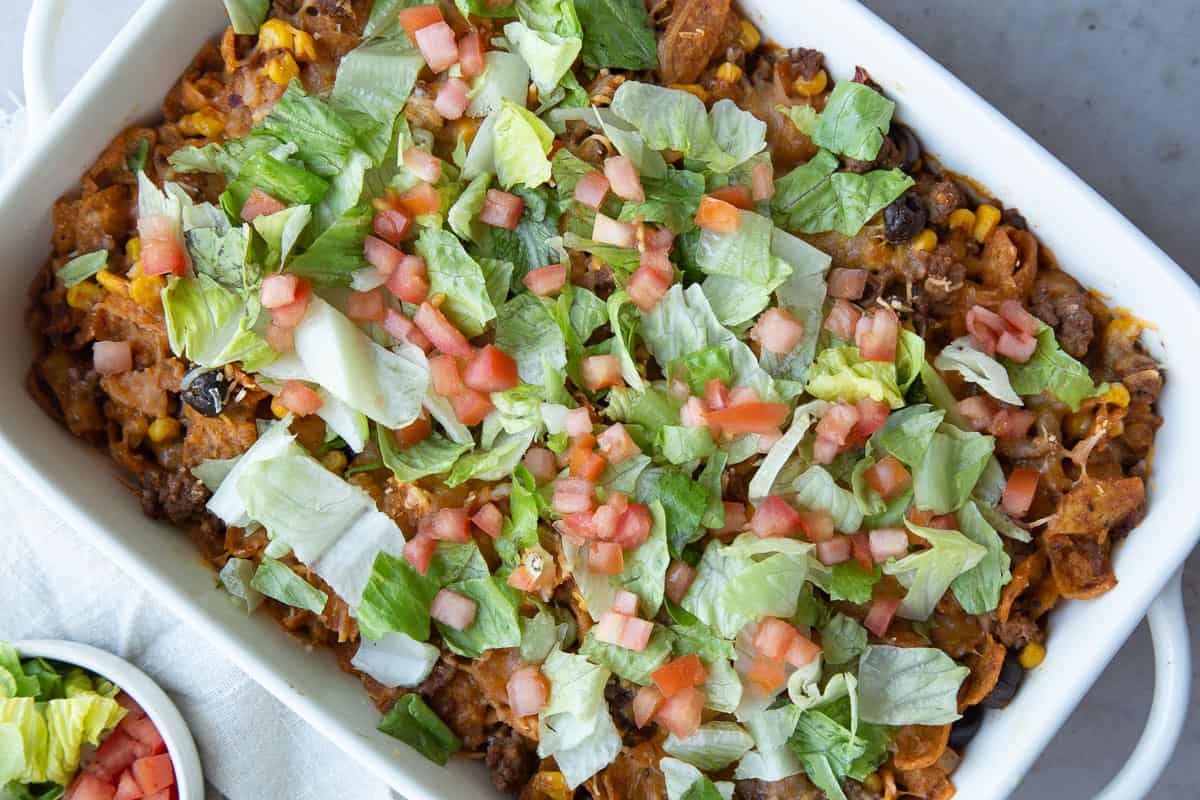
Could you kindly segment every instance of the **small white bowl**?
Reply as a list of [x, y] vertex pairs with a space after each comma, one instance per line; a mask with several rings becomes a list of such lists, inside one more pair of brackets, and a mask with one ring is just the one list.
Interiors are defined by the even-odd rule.
[[148, 715], [163, 738], [172, 761], [179, 800], [204, 800], [205, 792], [200, 760], [194, 741], [182, 716], [165, 692], [137, 667], [114, 655], [89, 645], [63, 640], [24, 640], [12, 644], [22, 658], [39, 657], [80, 667], [106, 678], [135, 700]]

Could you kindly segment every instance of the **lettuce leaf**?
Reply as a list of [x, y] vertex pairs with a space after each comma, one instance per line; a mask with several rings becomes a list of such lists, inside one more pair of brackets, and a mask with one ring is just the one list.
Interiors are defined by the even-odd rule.
[[467, 112], [470, 117], [485, 117], [500, 109], [504, 100], [524, 104], [530, 80], [530, 67], [520, 55], [499, 50], [490, 50], [484, 54], [485, 72], [473, 81], [470, 104]]
[[375, 640], [381, 639], [390, 632], [402, 633], [418, 641], [426, 641], [430, 634], [430, 621], [429, 610], [434, 597], [440, 589], [439, 577], [432, 564], [427, 575], [420, 574], [402, 557], [398, 558], [386, 552], [380, 552], [377, 556], [357, 611], [358, 623], [364, 637]]
[[487, 650], [520, 646], [521, 638], [516, 603], [500, 578], [489, 576], [471, 578], [447, 584], [446, 588], [470, 598], [476, 602], [478, 607], [475, 619], [469, 627], [460, 631], [438, 621], [438, 628], [444, 642], [451, 651], [466, 658], [479, 658]]
[[410, 96], [418, 74], [424, 65], [423, 58], [405, 35], [383, 39], [367, 40], [343, 56], [338, 66], [335, 82], [330, 98], [331, 106], [356, 129], [358, 146], [368, 153], [373, 163], [378, 164], [384, 157], [391, 141], [395, 120]]
[[965, 380], [978, 385], [991, 396], [1004, 402], [1019, 406], [1023, 405], [1021, 398], [1013, 389], [1008, 373], [997, 360], [974, 347], [970, 336], [964, 336], [953, 341], [942, 350], [933, 362], [933, 366], [942, 371], [953, 370], [959, 373]]
[[834, 231], [853, 237], [877, 213], [913, 185], [913, 179], [897, 169], [872, 171], [864, 174], [835, 172], [839, 165], [837, 158], [827, 150], [821, 150], [810, 161], [797, 167], [776, 182], [776, 193], [771, 203], [776, 223], [790, 231], [813, 234]]
[[659, 766], [664, 776], [668, 800], [732, 800], [734, 785], [729, 782], [713, 782], [695, 767], [681, 760], [669, 757], [665, 757], [659, 760]]
[[108, 250], [100, 250], [73, 258], [57, 270], [56, 274], [66, 288], [70, 288], [86, 280], [107, 267], [108, 257]]
[[461, 749], [462, 742], [417, 693], [408, 693], [401, 696], [383, 717], [377, 726], [378, 730], [404, 742], [435, 763], [444, 766], [451, 755]]
[[642, 651], [635, 651], [613, 644], [602, 642], [595, 638], [595, 630], [589, 630], [579, 649], [580, 654], [609, 669], [616, 675], [625, 680], [641, 685], [645, 685], [651, 683], [651, 674], [669, 660], [672, 652], [673, 637], [669, 629], [656, 625], [648, 643]]
[[606, 304], [608, 319], [613, 335], [611, 348], [620, 363], [622, 376], [628, 386], [635, 391], [641, 391], [644, 387], [644, 382], [632, 353], [634, 345], [634, 333], [639, 316], [627, 294], [624, 290], [612, 293]]
[[850, 772], [855, 761], [867, 752], [867, 744], [865, 740], [851, 732], [848, 727], [822, 710], [810, 708], [799, 716], [795, 730], [787, 743], [803, 766], [808, 778], [832, 800], [847, 800], [840, 784]]
[[518, 183], [533, 188], [539, 186], [551, 179], [551, 166], [547, 157], [554, 138], [553, 133], [543, 122], [522, 106], [505, 99], [494, 116], [494, 170], [501, 186], [508, 190]]
[[312, 173], [329, 179], [341, 172], [358, 143], [353, 128], [332, 108], [317, 96], [307, 94], [300, 81], [294, 79], [260, 125], [261, 129], [283, 141], [292, 142], [298, 146], [297, 156]]
[[234, 32], [239, 35], [256, 35], [261, 25], [265, 20], [270, 8], [270, 0], [223, 0]]
[[246, 137], [220, 142], [212, 142], [202, 147], [184, 147], [177, 150], [168, 157], [168, 163], [179, 173], [209, 172], [223, 174], [229, 183], [236, 179], [243, 166], [250, 157], [258, 153], [271, 154], [282, 161], [295, 152], [297, 146], [283, 143], [275, 137], [260, 130], [253, 130]]
[[323, 613], [329, 595], [313, 586], [280, 561], [264, 556], [251, 581], [252, 588], [266, 596], [293, 607], [307, 610], [318, 615]]
[[764, 369], [775, 378], [795, 382], [798, 393], [806, 378], [814, 357], [824, 318], [824, 303], [826, 295], [825, 278], [831, 263], [831, 257], [800, 239], [775, 228], [772, 234], [771, 253], [792, 266], [792, 274], [774, 290], [777, 305], [790, 313], [804, 324], [804, 332], [800, 342], [789, 354], [783, 355], [762, 351], [760, 361]]
[[246, 559], [234, 557], [230, 557], [220, 571], [218, 575], [221, 585], [248, 613], [252, 613], [263, 601], [263, 594], [252, 586], [252, 580], [256, 569], [253, 561]]
[[823, 401], [814, 401], [794, 409], [791, 426], [771, 447], [760, 463], [758, 468], [748, 485], [748, 498], [753, 502], [769, 496], [781, 470], [803, 439], [814, 419], [813, 414], [823, 413], [824, 405]]
[[68, 697], [49, 700], [41, 710], [45, 720], [47, 739], [45, 781], [63, 784], [69, 783], [79, 766], [84, 745], [98, 745], [105, 733], [115, 727], [126, 714], [126, 710], [112, 698], [88, 690]]
[[555, 33], [560, 36], [582, 37], [582, 28], [576, 12], [573, 0], [516, 0], [515, 6], [517, 14], [523, 23], [536, 30]]
[[[667, 167], [665, 177], [641, 176], [645, 198], [643, 202], [626, 201], [621, 208], [619, 219], [626, 222], [639, 221], [660, 223], [677, 233], [683, 233], [695, 228], [694, 218], [705, 189], [704, 176], [695, 172]], [[610, 0], [597, 0], [603, 3]]]
[[699, 538], [703, 533], [701, 526], [709, 503], [709, 493], [706, 488], [675, 467], [655, 467], [644, 470], [638, 478], [636, 492], [638, 501], [650, 506], [660, 502], [665, 514], [664, 521], [669, 552], [672, 557], [679, 558], [685, 546]]
[[856, 604], [865, 604], [870, 602], [874, 585], [880, 580], [880, 571], [877, 566], [869, 572], [854, 560], [832, 565], [828, 592], [832, 601], [844, 600]]
[[846, 490], [838, 485], [831, 474], [822, 465], [811, 465], [794, 481], [791, 487], [796, 503], [810, 510], [827, 510], [832, 516], [836, 529], [847, 534], [861, 529], [862, 513], [852, 492]]
[[554, 33], [535, 30], [521, 22], [512, 22], [504, 25], [504, 34], [515, 52], [529, 65], [531, 79], [542, 96], [550, 95], [569, 71], [582, 49], [582, 39], [572, 36], [565, 37]]
[[829, 401], [840, 400], [852, 403], [867, 397], [880, 402], [887, 402], [894, 410], [904, 406], [904, 397], [897, 381], [897, 368], [895, 362], [869, 361], [862, 358], [857, 347], [848, 345], [827, 348], [818, 353], [809, 371], [806, 391], [815, 397]]
[[855, 620], [839, 612], [835, 614], [821, 631], [821, 642], [824, 659], [830, 664], [837, 665], [848, 663], [852, 661], [864, 652], [867, 644], [867, 633], [865, 628]]
[[872, 437], [868, 449], [868, 453], [883, 451], [893, 456], [910, 468], [915, 468], [920, 465], [933, 437], [940, 427], [945, 416], [943, 411], [933, 411], [928, 404], [918, 404], [900, 409], [890, 414], [883, 427]]
[[486, 280], [480, 266], [464, 250], [460, 240], [451, 232], [425, 227], [415, 245], [416, 252], [425, 259], [428, 271], [431, 294], [445, 294], [445, 300], [440, 310], [467, 336], [472, 337], [482, 334], [485, 324], [497, 316], [488, 293]]
[[956, 513], [958, 529], [971, 541], [986, 548], [987, 554], [973, 567], [957, 577], [950, 586], [966, 614], [986, 614], [998, 608], [1002, 588], [1011, 580], [1010, 566], [1011, 560], [1005, 549], [999, 535], [982, 514], [976, 501], [969, 500]]
[[607, 668], [594, 664], [584, 656], [553, 650], [542, 665], [542, 673], [551, 686], [549, 702], [539, 712], [539, 734], [538, 753], [540, 757], [554, 757], [571, 787], [576, 786], [612, 761], [621, 747], [621, 740], [613, 725], [603, 693], [611, 673]]
[[311, 279], [316, 283], [334, 286], [349, 286], [354, 272], [369, 266], [362, 251], [366, 236], [370, 233], [374, 212], [370, 205], [364, 204], [349, 208], [328, 226], [306, 250], [291, 261], [288, 271]]
[[428, 677], [440, 656], [439, 649], [430, 644], [418, 642], [405, 634], [393, 632], [376, 641], [365, 637], [361, 638], [359, 647], [350, 664], [388, 688], [417, 686]]
[[575, 0], [575, 6], [583, 32], [582, 60], [591, 69], [617, 68], [635, 71], [656, 68], [658, 63], [654, 33], [645, 5], [635, 0]]
[[171, 277], [162, 294], [163, 305], [169, 342], [173, 353], [203, 366], [213, 368], [237, 361], [248, 371], [255, 371], [272, 362], [277, 356], [263, 337], [256, 333], [246, 305], [237, 294], [224, 287], [208, 275], [201, 274], [195, 277]]
[[867, 722], [883, 725], [940, 725], [958, 720], [957, 696], [960, 685], [970, 671], [967, 667], [958, 665], [942, 651], [934, 648], [903, 648], [870, 644], [862, 656], [859, 667], [859, 715]]
[[680, 739], [670, 733], [663, 743], [663, 751], [705, 771], [718, 772], [739, 759], [755, 745], [755, 739], [739, 725], [730, 721], [712, 721], [701, 725], [695, 733], [685, 739]]
[[714, 454], [715, 446], [711, 432], [707, 427], [673, 426], [666, 426], [658, 429], [655, 440], [655, 449], [670, 464], [683, 465]]
[[867, 85], [852, 81], [838, 81], [828, 98], [811, 137], [815, 145], [860, 161], [871, 161], [875, 159], [882, 144], [884, 134], [888, 132], [895, 104]]
[[532, 427], [522, 432], [502, 434], [489, 448], [465, 454], [459, 458], [445, 480], [447, 487], [453, 487], [471, 479], [496, 481], [500, 480], [511, 474], [523, 457], [532, 442], [536, 429]]
[[1077, 412], [1081, 400], [1097, 395], [1098, 390], [1086, 366], [1070, 356], [1059, 347], [1052, 328], [1042, 323], [1037, 334], [1038, 345], [1034, 353], [1026, 363], [1020, 364], [1005, 359], [1013, 390], [1019, 395], [1031, 396], [1049, 392]]
[[908, 529], [926, 540], [931, 547], [910, 554], [899, 560], [890, 560], [882, 566], [884, 574], [894, 576], [907, 590], [897, 613], [902, 618], [913, 620], [927, 620], [937, 604], [956, 578], [970, 570], [988, 555], [987, 548], [970, 540], [958, 531], [927, 528], [904, 521]]
[[567, 366], [566, 343], [563, 332], [542, 299], [528, 292], [523, 292], [508, 300], [500, 310], [496, 324], [495, 345], [516, 360], [521, 381], [532, 384], [541, 383], [546, 369], [561, 370]]
[[917, 506], [937, 514], [949, 513], [957, 510], [970, 496], [992, 457], [995, 441], [993, 437], [973, 432], [963, 431], [954, 426], [943, 423], [933, 435], [921, 461], [913, 470], [914, 498]]
[[640, 610], [645, 618], [654, 619], [663, 602], [666, 572], [670, 561], [668, 550], [666, 530], [666, 515], [660, 502], [656, 501], [649, 505], [653, 523], [648, 539], [642, 545], [626, 553], [622, 573], [610, 579], [610, 583], [638, 596]]
[[260, 216], [253, 221], [252, 225], [267, 244], [267, 253], [263, 261], [267, 269], [280, 269], [286, 265], [292, 252], [312, 217], [312, 207], [308, 205], [293, 206], [273, 214]]

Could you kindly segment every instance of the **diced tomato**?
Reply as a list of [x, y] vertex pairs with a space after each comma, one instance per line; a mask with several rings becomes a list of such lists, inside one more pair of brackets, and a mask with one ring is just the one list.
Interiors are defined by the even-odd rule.
[[751, 177], [752, 199], [757, 202], [769, 200], [774, 196], [776, 190], [774, 181], [772, 164], [768, 161], [760, 161], [751, 168]]
[[136, 760], [152, 753], [149, 746], [131, 737], [123, 731], [115, 730], [104, 739], [87, 769], [105, 781], [112, 782]]
[[640, 449], [629, 434], [622, 423], [615, 423], [597, 437], [597, 442], [601, 453], [610, 464], [619, 464], [640, 453]]
[[798, 634], [795, 628], [784, 620], [768, 616], [761, 620], [753, 638], [753, 645], [761, 654], [773, 659], [782, 659], [791, 646], [793, 641]]
[[645, 649], [653, 632], [653, 622], [635, 617], [630, 617], [626, 622], [616, 645], [635, 652], [641, 652]]
[[786, 684], [787, 676], [784, 660], [758, 656], [753, 659], [744, 677], [750, 691], [755, 697], [768, 697], [776, 693]]
[[418, 305], [422, 303], [427, 299], [430, 289], [426, 262], [422, 257], [402, 254], [394, 269], [389, 276], [386, 284], [388, 289], [398, 298], [406, 302]]
[[670, 698], [681, 692], [693, 687], [702, 686], [707, 680], [707, 671], [696, 654], [688, 654], [669, 662], [651, 673], [651, 678], [665, 697]]
[[168, 754], [160, 754], [139, 759], [132, 764], [131, 771], [138, 785], [146, 795], [150, 795], [174, 785], [175, 779], [172, 762]]
[[846, 300], [838, 299], [825, 320], [823, 327], [827, 330], [836, 338], [843, 341], [849, 341], [854, 339], [857, 326], [862, 316], [860, 311]]
[[293, 301], [284, 305], [269, 309], [272, 321], [280, 327], [291, 328], [297, 326], [305, 318], [312, 295], [311, 283], [306, 279], [301, 278], [296, 287]]
[[780, 427], [789, 413], [789, 406], [783, 403], [749, 402], [730, 406], [722, 409], [709, 411], [706, 416], [709, 424], [718, 427], [722, 433], [735, 436], [747, 433], [770, 434]]
[[300, 381], [291, 380], [284, 383], [278, 398], [279, 402], [290, 411], [298, 416], [305, 416], [315, 413], [323, 406], [324, 402], [318, 393]]
[[373, 230], [376, 236], [394, 245], [399, 245], [404, 239], [411, 224], [411, 217], [400, 209], [386, 209], [377, 211], [373, 223]]
[[813, 461], [817, 464], [831, 464], [843, 448], [834, 441], [829, 439], [819, 437], [814, 440], [813, 451]]
[[584, 512], [590, 512], [594, 506], [594, 482], [580, 478], [561, 478], [555, 483], [551, 504], [552, 509], [561, 515]]
[[442, 205], [442, 196], [434, 186], [423, 181], [419, 181], [399, 196], [397, 201], [404, 211], [411, 217], [417, 217], [438, 212]]
[[606, 464], [604, 458], [591, 450], [590, 446], [585, 446], [578, 444], [572, 448], [569, 459], [569, 474], [573, 477], [583, 478], [594, 482], [603, 474]]
[[1037, 339], [1029, 334], [1006, 331], [1000, 335], [996, 345], [996, 353], [1005, 356], [1018, 363], [1025, 363], [1031, 358], [1037, 348]]
[[911, 484], [911, 476], [903, 463], [889, 454], [884, 456], [865, 472], [865, 480], [871, 488], [886, 500], [890, 500], [904, 492]]
[[624, 385], [619, 362], [615, 356], [606, 354], [585, 357], [582, 362], [581, 368], [584, 385], [589, 391], [595, 392], [608, 387]]
[[465, 336], [436, 308], [428, 302], [423, 301], [412, 319], [422, 333], [428, 338], [435, 348], [445, 353], [467, 359], [474, 353]]
[[[730, 390], [726, 405], [731, 407], [761, 402], [757, 392], [754, 388], [747, 386], [739, 386]], [[772, 425], [772, 429], [778, 427]]]
[[531, 270], [522, 280], [523, 284], [534, 294], [540, 296], [547, 296], [560, 292], [566, 282], [567, 274], [567, 264], [552, 264]]
[[708, 426], [707, 411], [703, 402], [698, 397], [688, 397], [680, 412], [680, 421], [682, 426], [689, 427], [703, 427]]
[[684, 739], [694, 735], [701, 723], [706, 694], [698, 688], [687, 688], [666, 699], [654, 718], [677, 738]]
[[596, 626], [592, 629], [594, 637], [599, 641], [609, 644], [617, 644], [620, 640], [625, 626], [632, 616], [611, 610], [602, 614]]
[[457, 42], [452, 29], [444, 22], [437, 22], [419, 29], [414, 32], [413, 36], [425, 62], [434, 73], [442, 72], [457, 62], [459, 58]]
[[657, 306], [672, 284], [673, 276], [658, 268], [647, 265], [642, 265], [631, 275], [626, 288], [631, 301], [642, 311], [647, 313]]
[[457, 360], [452, 356], [442, 354], [433, 356], [429, 360], [431, 377], [434, 393], [440, 396], [450, 398], [459, 394], [463, 389], [461, 374]]
[[648, 507], [642, 504], [630, 504], [627, 509], [622, 512], [618, 520], [614, 541], [624, 549], [632, 550], [638, 548], [647, 541], [653, 524], [653, 520]]
[[112, 784], [103, 780], [94, 774], [85, 772], [80, 774], [65, 793], [66, 800], [114, 800], [116, 790]]
[[459, 422], [469, 426], [478, 424], [493, 410], [494, 406], [488, 394], [472, 389], [465, 389], [462, 393], [450, 399], [452, 407]]
[[783, 657], [786, 662], [797, 668], [801, 668], [812, 662], [821, 652], [822, 648], [803, 635], [797, 634]]
[[705, 395], [704, 399], [705, 405], [708, 410], [717, 410], [725, 407], [729, 405], [730, 393], [727, 387], [717, 378], [712, 378], [705, 382]]
[[758, 538], [775, 537], [785, 537], [800, 531], [800, 515], [790, 504], [778, 497], [768, 496], [762, 500], [755, 510], [750, 522], [750, 529]]
[[416, 326], [411, 319], [395, 309], [388, 308], [385, 312], [385, 316], [382, 326], [387, 333], [399, 340], [408, 342], [418, 347], [423, 351], [427, 353], [432, 349], [432, 345], [428, 339]]
[[874, 563], [870, 547], [870, 542], [868, 534], [859, 532], [847, 535], [851, 548], [851, 556], [865, 571], [870, 572], [874, 569]]
[[666, 573], [665, 588], [665, 594], [672, 602], [679, 604], [696, 578], [697, 570], [685, 562], [678, 560], [672, 560]]
[[784, 355], [790, 353], [799, 343], [803, 337], [804, 331], [803, 323], [786, 310], [778, 307], [772, 307], [765, 312], [751, 330], [750, 337], [759, 343], [762, 349], [768, 352]]
[[652, 251], [661, 253], [665, 256], [672, 250], [674, 239], [674, 233], [669, 227], [643, 224], [641, 228], [641, 241], [640, 250], [645, 254]]
[[847, 561], [851, 558], [851, 542], [846, 536], [835, 536], [830, 539], [816, 543], [817, 558], [825, 565], [830, 566]]
[[881, 563], [890, 558], [903, 558], [908, 552], [908, 537], [907, 530], [900, 528], [877, 528], [869, 532], [869, 542], [872, 559], [876, 563]]
[[514, 716], [523, 717], [535, 714], [544, 707], [550, 696], [550, 686], [537, 665], [528, 665], [513, 672], [506, 683], [507, 700]]
[[172, 274], [183, 277], [187, 272], [188, 260], [187, 253], [173, 223], [165, 214], [149, 214], [141, 217], [137, 223], [141, 245], [141, 262], [143, 275]]
[[994, 399], [987, 395], [978, 395], [959, 400], [956, 405], [959, 412], [967, 421], [973, 430], [978, 432], [987, 430], [999, 409], [999, 405]]
[[502, 350], [491, 344], [487, 344], [475, 352], [468, 362], [463, 372], [463, 379], [467, 386], [483, 392], [501, 392], [519, 385], [520, 381], [515, 360]]
[[403, 548], [403, 556], [413, 567], [418, 572], [423, 575], [427, 573], [437, 546], [438, 541], [427, 535], [418, 535], [406, 542]]
[[592, 171], [582, 176], [577, 183], [573, 195], [574, 199], [581, 204], [598, 211], [602, 206], [610, 188], [610, 181], [603, 173]]
[[428, 417], [423, 414], [407, 426], [394, 433], [397, 443], [403, 448], [412, 446], [429, 437], [432, 433], [432, 426]]
[[889, 362], [895, 360], [900, 325], [898, 316], [891, 309], [879, 308], [872, 313], [859, 319], [855, 329], [855, 342], [863, 358], [870, 361], [882, 361]]
[[411, 145], [403, 152], [403, 162], [406, 168], [420, 179], [431, 184], [437, 183], [441, 176], [443, 164], [442, 160], [428, 151]]
[[574, 437], [591, 433], [593, 425], [591, 420], [590, 413], [587, 407], [582, 406], [566, 412], [564, 427], [566, 432], [569, 436]]
[[815, 543], [830, 540], [834, 534], [834, 524], [831, 514], [824, 510], [798, 512], [800, 530], [808, 541]]
[[347, 315], [350, 319], [358, 321], [369, 321], [382, 322], [385, 317], [385, 309], [382, 294], [378, 288], [364, 292], [352, 292], [349, 296], [347, 303]]
[[478, 607], [477, 602], [471, 598], [448, 589], [441, 589], [435, 596], [430, 607], [430, 617], [456, 630], [462, 631], [470, 627], [475, 620]]
[[494, 189], [489, 189], [486, 193], [484, 203], [479, 215], [479, 220], [485, 224], [509, 230], [515, 230], [518, 224], [526, 202], [517, 195]]
[[665, 280], [668, 285], [674, 280], [674, 269], [669, 257], [669, 251], [662, 249], [653, 249], [643, 247], [640, 252], [639, 266], [646, 267], [655, 271]]
[[416, 31], [433, 24], [444, 21], [444, 17], [436, 3], [429, 5], [421, 5], [401, 10], [399, 14], [399, 20], [413, 45], [418, 44], [415, 35]]
[[857, 407], [844, 402], [838, 402], [829, 406], [816, 425], [815, 434], [818, 439], [826, 439], [841, 446], [846, 444], [855, 425], [859, 419]]
[[722, 527], [715, 529], [710, 529], [713, 535], [720, 538], [744, 531], [748, 525], [749, 519], [746, 505], [739, 502], [723, 501], [724, 517], [724, 523]]
[[999, 314], [1012, 330], [1032, 336], [1036, 335], [1040, 326], [1040, 321], [1026, 310], [1017, 300], [1009, 299], [1002, 302], [999, 308]]
[[151, 753], [160, 753], [166, 750], [165, 743], [153, 721], [143, 713], [139, 715], [130, 713], [126, 715], [118, 727], [131, 737], [150, 748]]
[[545, 447], [533, 446], [527, 450], [523, 459], [523, 464], [529, 471], [538, 485], [542, 484], [554, 479], [558, 471], [555, 454]]
[[260, 292], [260, 299], [261, 305], [269, 310], [288, 305], [296, 299], [300, 283], [300, 277], [290, 274], [280, 273], [267, 275], [263, 279]]
[[634, 224], [617, 221], [601, 213], [597, 213], [595, 218], [592, 235], [593, 240], [623, 248], [633, 249], [637, 243], [637, 230]]
[[861, 298], [865, 290], [868, 274], [865, 269], [835, 268], [830, 271], [828, 281], [828, 292], [831, 297], [849, 300], [857, 300]]
[[1025, 436], [1037, 421], [1037, 416], [1034, 412], [1024, 409], [1017, 409], [1006, 406], [999, 409], [989, 422], [988, 430], [999, 439], [1010, 439]]
[[619, 575], [623, 570], [624, 565], [623, 552], [620, 544], [614, 542], [592, 541], [589, 546], [588, 555], [588, 566], [591, 571], [603, 575]]
[[623, 200], [640, 203], [645, 201], [645, 195], [637, 168], [630, 159], [624, 156], [618, 155], [606, 158], [603, 165], [604, 173], [614, 194]]
[[469, 94], [470, 88], [466, 82], [460, 78], [450, 77], [438, 91], [434, 105], [435, 109], [444, 119], [451, 120], [460, 119], [466, 111], [470, 102]]
[[884, 637], [901, 603], [900, 598], [892, 598], [882, 597], [874, 599], [863, 624], [869, 631], [879, 637]]
[[524, 564], [520, 564], [512, 571], [506, 581], [507, 585], [523, 592], [535, 592], [538, 588], [538, 579], [529, 570]]
[[952, 530], [957, 529], [956, 517], [953, 513], [938, 515], [923, 509], [919, 509], [914, 506], [909, 512], [908, 516], [914, 525], [931, 528], [946, 530]]
[[1008, 477], [1001, 501], [1001, 506], [1005, 512], [1014, 517], [1021, 518], [1029, 511], [1035, 495], [1039, 479], [1039, 473], [1035, 470], [1027, 468], [1017, 468], [1012, 471]]
[[981, 350], [991, 355], [995, 353], [996, 343], [1001, 334], [1006, 331], [1007, 325], [1004, 319], [997, 314], [980, 305], [976, 305], [967, 311], [966, 320], [967, 330]]
[[132, 367], [132, 352], [130, 343], [126, 341], [94, 341], [93, 346], [93, 365], [95, 370], [102, 375], [115, 374], [131, 371]]
[[750, 211], [754, 210], [751, 187], [740, 184], [733, 184], [708, 192], [707, 197], [722, 201], [739, 209]]
[[472, 78], [483, 74], [486, 68], [484, 57], [484, 42], [478, 31], [473, 29], [458, 40], [459, 61], [462, 77], [467, 78]]
[[718, 233], [729, 234], [736, 233], [740, 226], [741, 218], [737, 207], [721, 199], [706, 195], [701, 198], [694, 220], [697, 225], [703, 229]]
[[443, 508], [433, 514], [430, 535], [436, 540], [460, 543], [471, 542], [470, 523], [466, 510], [462, 508]]
[[144, 794], [130, 771], [126, 771], [121, 774], [113, 800], [141, 800], [144, 796]]
[[619, 590], [615, 595], [612, 607], [613, 611], [630, 616], [636, 616], [638, 612], [638, 596], [631, 592], [624, 590]]
[[287, 209], [287, 205], [260, 189], [254, 188], [244, 204], [240, 215], [242, 220], [248, 223], [252, 222], [260, 216], [268, 216]]
[[859, 416], [852, 430], [848, 440], [852, 445], [861, 446], [865, 444], [871, 435], [883, 427], [887, 420], [891, 410], [889, 405], [885, 402], [875, 400], [869, 397], [863, 397], [854, 404]]
[[634, 698], [632, 705], [635, 725], [639, 729], [643, 728], [660, 710], [665, 700], [658, 688], [651, 683], [640, 688]]

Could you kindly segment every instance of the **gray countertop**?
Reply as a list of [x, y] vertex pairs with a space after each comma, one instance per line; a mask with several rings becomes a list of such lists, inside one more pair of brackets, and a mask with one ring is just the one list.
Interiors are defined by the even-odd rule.
[[[1086, 179], [1192, 274], [1200, 278], [1200, 226], [1195, 224], [1200, 188], [1200, 5], [1192, 0], [1051, 0], [1001, 0], [991, 3], [955, 1], [869, 0], [865, 3], [966, 82]], [[1092, 796], [1119, 767], [1136, 742], [1149, 707], [1153, 686], [1153, 663], [1148, 632], [1143, 624], [1094, 686], [1014, 796], [1026, 800], [1081, 800]], [[1195, 798], [1200, 784], [1200, 762], [1186, 756], [1200, 752], [1200, 697], [1193, 697], [1191, 718], [1172, 763], [1151, 796], [1157, 798]], [[7, 90], [20, 96], [20, 37], [31, 0], [0, 1], [0, 108]], [[94, 29], [73, 37], [72, 60], [82, 68], [106, 43], [139, 0], [103, 0], [112, 12], [109, 30]], [[1185, 578], [1185, 600], [1191, 619], [1200, 619], [1200, 554], [1192, 555]], [[1199, 627], [1193, 629], [1192, 650], [1200, 650]]]

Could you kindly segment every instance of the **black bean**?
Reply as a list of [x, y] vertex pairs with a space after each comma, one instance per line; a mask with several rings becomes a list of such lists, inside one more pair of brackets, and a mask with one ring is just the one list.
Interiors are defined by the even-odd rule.
[[898, 244], [909, 241], [923, 230], [928, 219], [926, 207], [916, 193], [909, 191], [902, 195], [884, 209], [885, 234], [888, 240], [894, 244]]
[[222, 411], [226, 402], [229, 388], [221, 370], [208, 370], [195, 375], [181, 392], [181, 399], [202, 415], [212, 417], [219, 415]]
[[892, 140], [900, 154], [900, 162], [898, 168], [907, 173], [911, 173], [915, 166], [920, 155], [920, 145], [913, 131], [903, 123], [893, 122], [888, 135]]
[[1015, 652], [1010, 650], [1006, 655], [999, 678], [996, 685], [988, 695], [981, 701], [981, 705], [986, 708], [1002, 708], [1008, 705], [1016, 693], [1024, 677], [1024, 671]]
[[959, 752], [968, 745], [982, 727], [984, 712], [979, 705], [968, 707], [963, 713], [962, 717], [952, 725], [949, 737], [949, 746]]

